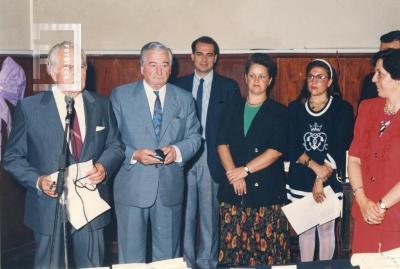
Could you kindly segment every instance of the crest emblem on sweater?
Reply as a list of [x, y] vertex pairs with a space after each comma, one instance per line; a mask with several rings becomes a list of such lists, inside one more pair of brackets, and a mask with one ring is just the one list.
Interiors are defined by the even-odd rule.
[[315, 122], [314, 124], [309, 124], [310, 130], [310, 131], [305, 133], [303, 137], [304, 143], [303, 141], [303, 145], [307, 151], [322, 151], [327, 150], [328, 146], [326, 133], [320, 131], [322, 130], [323, 124], [319, 125]]

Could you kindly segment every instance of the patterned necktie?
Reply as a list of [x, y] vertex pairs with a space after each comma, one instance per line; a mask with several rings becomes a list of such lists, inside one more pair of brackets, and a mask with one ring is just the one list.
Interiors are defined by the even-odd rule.
[[204, 79], [200, 79], [200, 82], [198, 88], [196, 99], [196, 104], [197, 114], [200, 121], [201, 123], [202, 115], [202, 109], [203, 91], [203, 87]]
[[156, 98], [154, 106], [153, 118], [152, 120], [153, 126], [157, 140], [159, 141], [160, 139], [161, 126], [162, 118], [162, 111], [161, 102], [159, 96], [159, 91], [154, 91], [154, 93], [156, 96]]
[[73, 119], [71, 133], [71, 139], [72, 153], [76, 161], [79, 161], [83, 145], [80, 129], [78, 117], [77, 113], [74, 106], [73, 111]]

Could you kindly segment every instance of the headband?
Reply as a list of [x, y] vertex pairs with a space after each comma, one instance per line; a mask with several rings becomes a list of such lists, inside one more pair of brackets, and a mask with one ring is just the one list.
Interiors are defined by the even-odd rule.
[[328, 61], [324, 60], [325, 59], [321, 59], [317, 58], [319, 59], [315, 59], [311, 61], [313, 62], [317, 61], [325, 63], [329, 68], [330, 72], [330, 79], [334, 78], [333, 77], [333, 70], [331, 66]]

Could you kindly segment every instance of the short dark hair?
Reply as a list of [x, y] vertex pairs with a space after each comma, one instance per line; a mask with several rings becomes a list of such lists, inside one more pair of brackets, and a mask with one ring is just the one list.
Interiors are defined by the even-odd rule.
[[194, 54], [196, 50], [196, 47], [197, 43], [204, 43], [213, 45], [214, 49], [214, 53], [218, 58], [220, 53], [219, 47], [216, 41], [212, 38], [208, 36], [201, 36], [192, 42], [191, 46], [192, 52], [192, 54]]
[[277, 72], [277, 66], [273, 59], [268, 54], [262, 53], [255, 53], [250, 56], [246, 62], [245, 67], [245, 74], [247, 75], [251, 66], [255, 64], [261, 65], [267, 68], [269, 76], [272, 80], [267, 89], [267, 95], [268, 97], [274, 85], [275, 79]]
[[[328, 75], [332, 80], [332, 82], [327, 91], [328, 97], [332, 96], [340, 98], [342, 98], [342, 93], [341, 95], [340, 87], [335, 69], [332, 65], [330, 65], [331, 69], [329, 68], [329, 67], [325, 62], [318, 59], [314, 59], [316, 60], [313, 60], [309, 63], [308, 64], [306, 68], [306, 75], [315, 67], [320, 67], [324, 69]], [[310, 93], [308, 87], [307, 78], [305, 78], [304, 82], [303, 87], [297, 99], [298, 100], [302, 103], [305, 103], [308, 98], [310, 97]], [[331, 70], [332, 70], [333, 74], [331, 74]]]
[[389, 43], [395, 41], [400, 41], [400, 30], [395, 30], [393, 31], [392, 31], [382, 35], [380, 38], [381, 43]]
[[384, 70], [385, 69], [391, 75], [392, 79], [396, 80], [400, 80], [400, 49], [396, 49], [391, 48], [378, 52], [373, 55], [373, 65], [375, 66], [377, 61], [382, 58]]

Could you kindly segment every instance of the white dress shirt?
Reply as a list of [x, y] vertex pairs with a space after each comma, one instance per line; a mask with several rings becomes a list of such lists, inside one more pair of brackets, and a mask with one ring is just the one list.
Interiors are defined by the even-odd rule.
[[[85, 138], [86, 132], [86, 126], [85, 113], [83, 99], [82, 94], [80, 94], [75, 97], [74, 98], [74, 107], [78, 117], [79, 126], [82, 139], [83, 143]], [[57, 87], [53, 87], [52, 89], [58, 111], [59, 116], [64, 130], [65, 130], [65, 120], [67, 113], [65, 98], [65, 96]]]
[[198, 87], [200, 83], [200, 79], [204, 79], [203, 86], [202, 110], [202, 114], [200, 120], [202, 128], [202, 138], [205, 139], [205, 132], [209, 101], [210, 97], [211, 90], [213, 78], [213, 70], [210, 71], [205, 77], [201, 77], [197, 74], [195, 69], [195, 72], [193, 82], [192, 95], [196, 100], [197, 98]]

